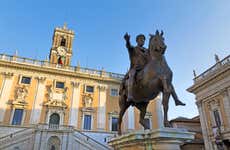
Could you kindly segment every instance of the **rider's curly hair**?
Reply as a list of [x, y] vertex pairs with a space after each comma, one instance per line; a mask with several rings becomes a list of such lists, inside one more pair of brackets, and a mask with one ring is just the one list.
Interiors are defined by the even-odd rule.
[[136, 36], [136, 41], [141, 37], [143, 37], [145, 41], [145, 35], [144, 34], [140, 34]]

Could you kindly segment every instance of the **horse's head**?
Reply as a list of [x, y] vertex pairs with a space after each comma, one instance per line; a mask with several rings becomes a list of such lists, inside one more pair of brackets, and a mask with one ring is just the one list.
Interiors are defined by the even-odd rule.
[[160, 34], [158, 30], [157, 30], [155, 34], [155, 35], [150, 34], [149, 46], [149, 50], [151, 55], [154, 54], [162, 55], [164, 54], [167, 47], [164, 42], [163, 33], [163, 32], [162, 30]]

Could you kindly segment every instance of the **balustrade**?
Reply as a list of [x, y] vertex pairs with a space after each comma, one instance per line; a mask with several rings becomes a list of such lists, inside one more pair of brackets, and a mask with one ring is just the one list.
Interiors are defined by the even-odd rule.
[[85, 68], [81, 67], [67, 66], [63, 66], [58, 64], [54, 64], [47, 61], [42, 61], [34, 59], [24, 58], [25, 57], [12, 56], [4, 54], [0, 54], [0, 60], [2, 60], [6, 61], [19, 63], [26, 64], [43, 67], [49, 67], [54, 68], [63, 69], [67, 71], [70, 71], [78, 73], [88, 74], [94, 76], [103, 77], [101, 76], [105, 77], [117, 79], [123, 79], [124, 75], [122, 74], [115, 73], [109, 72], [105, 72], [104, 70], [100, 70]]

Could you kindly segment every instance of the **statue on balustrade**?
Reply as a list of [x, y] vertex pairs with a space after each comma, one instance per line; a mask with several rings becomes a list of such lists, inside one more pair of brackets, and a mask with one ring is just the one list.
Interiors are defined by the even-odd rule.
[[127, 32], [124, 36], [126, 42], [126, 46], [128, 50], [130, 61], [130, 68], [122, 81], [119, 93], [120, 97], [119, 102], [120, 110], [118, 122], [118, 130], [119, 136], [121, 133], [121, 126], [122, 118], [125, 112], [129, 106], [134, 106], [140, 110], [140, 123], [145, 129], [149, 128], [144, 119], [146, 113], [146, 109], [150, 101], [157, 97], [160, 92], [162, 92], [163, 98], [162, 102], [164, 111], [164, 126], [170, 127], [167, 114], [168, 109], [169, 98], [171, 94], [177, 107], [179, 105], [184, 106], [185, 104], [179, 100], [177, 95], [172, 84], [172, 78], [173, 74], [166, 61], [164, 54], [167, 46], [165, 45], [163, 36], [163, 32], [156, 31], [155, 35], [150, 34], [148, 49], [144, 48], [145, 37], [142, 33], [136, 37], [137, 46], [132, 46], [130, 42], [130, 36]]

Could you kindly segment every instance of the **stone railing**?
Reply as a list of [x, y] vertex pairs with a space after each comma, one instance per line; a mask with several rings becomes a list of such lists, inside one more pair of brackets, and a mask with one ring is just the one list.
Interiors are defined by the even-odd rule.
[[10, 134], [2, 137], [0, 137], [0, 149], [3, 147], [1, 146], [8, 145], [10, 144], [10, 142], [15, 141], [23, 137], [24, 137], [24, 138], [28, 136], [32, 136], [34, 132], [34, 129], [30, 128], [26, 128], [28, 129], [24, 129]]
[[230, 55], [229, 55], [222, 60], [218, 62], [210, 68], [198, 76], [194, 78], [194, 82], [197, 82], [202, 80], [209, 76], [210, 76], [218, 70], [223, 68], [229, 65], [230, 65]]
[[37, 127], [38, 129], [43, 130], [63, 130], [68, 131], [72, 131], [75, 129], [71, 126], [62, 125], [52, 124], [38, 124]]
[[110, 150], [113, 148], [109, 147], [111, 146], [105, 145], [97, 141], [83, 133], [82, 132], [75, 129], [74, 136], [75, 137], [77, 138], [75, 139], [79, 139], [82, 141], [80, 142], [90, 143], [90, 145], [93, 145], [95, 149], [106, 150]]
[[66, 71], [69, 71], [78, 73], [87, 74], [100, 77], [106, 77], [110, 78], [119, 79], [119, 80], [123, 79], [124, 75], [122, 74], [115, 73], [109, 72], [103, 71], [105, 70], [100, 70], [85, 68], [77, 66], [64, 66], [57, 64], [50, 63], [48, 60], [42, 61], [34, 59], [27, 58], [15, 56], [8, 55], [4, 54], [0, 54], [0, 60], [2, 60], [10, 62], [14, 62], [18, 63], [25, 64], [42, 67], [49, 67], [58, 69], [62, 69]]

